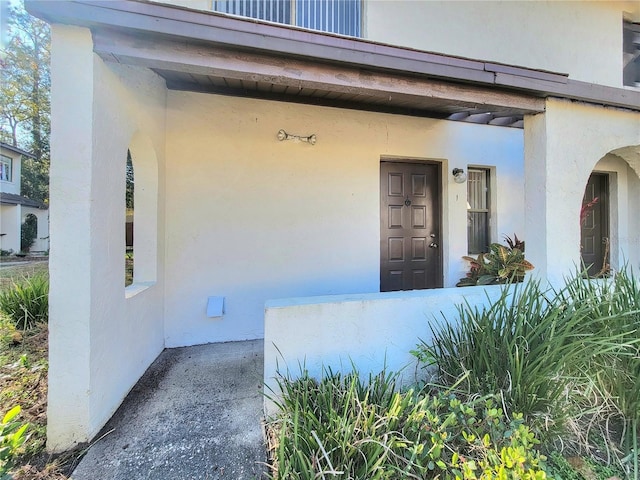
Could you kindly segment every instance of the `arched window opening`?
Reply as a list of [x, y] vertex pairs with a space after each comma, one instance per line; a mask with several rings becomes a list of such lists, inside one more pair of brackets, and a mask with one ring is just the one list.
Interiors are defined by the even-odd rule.
[[134, 168], [130, 150], [127, 150], [126, 167], [126, 178], [125, 201], [126, 208], [125, 225], [125, 287], [133, 284], [134, 272], [134, 242], [133, 238], [134, 232], [134, 186], [135, 182], [134, 177]]
[[156, 283], [157, 279], [158, 251], [158, 161], [151, 141], [145, 134], [137, 133], [131, 139], [127, 156], [125, 175], [125, 243], [126, 247], [125, 270], [125, 294], [127, 298], [135, 295]]

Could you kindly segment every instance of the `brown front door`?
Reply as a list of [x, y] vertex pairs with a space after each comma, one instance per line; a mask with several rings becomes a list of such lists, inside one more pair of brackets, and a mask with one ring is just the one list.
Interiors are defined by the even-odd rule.
[[584, 196], [581, 217], [581, 251], [583, 263], [587, 270], [589, 276], [600, 276], [608, 273], [609, 267], [609, 234], [608, 175], [603, 173], [592, 173], [587, 183]]
[[380, 291], [410, 290], [442, 287], [442, 271], [440, 241], [440, 164], [416, 163], [382, 162], [381, 167], [381, 282]]

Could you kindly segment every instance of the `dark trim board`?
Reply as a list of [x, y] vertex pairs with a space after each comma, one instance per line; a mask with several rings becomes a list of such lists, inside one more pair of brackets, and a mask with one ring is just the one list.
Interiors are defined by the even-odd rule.
[[[277, 56], [284, 61], [302, 59], [311, 63], [337, 66], [355, 71], [363, 69], [382, 74], [410, 76], [443, 81], [451, 85], [476, 85], [495, 92], [514, 93], [530, 97], [560, 97], [597, 104], [640, 111], [640, 90], [617, 88], [571, 80], [564, 74], [438, 54], [382, 44], [370, 41], [311, 31], [289, 26], [270, 24], [251, 19], [241, 19], [218, 13], [192, 10], [185, 8], [135, 0], [103, 1], [65, 0], [61, 1], [30, 0], [25, 3], [29, 13], [53, 23], [62, 23], [89, 27], [93, 33], [106, 30], [129, 33], [141, 40], [145, 38], [152, 42], [168, 40], [179, 46], [195, 43], [224, 49], [235, 48], [258, 54]], [[103, 57], [109, 54], [109, 46], [103, 43]]]

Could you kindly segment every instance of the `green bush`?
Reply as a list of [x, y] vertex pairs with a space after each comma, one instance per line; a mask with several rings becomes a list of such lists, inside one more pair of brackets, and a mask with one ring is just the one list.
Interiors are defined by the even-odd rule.
[[20, 248], [22, 252], [28, 252], [34, 243], [37, 236], [37, 217], [32, 214], [28, 214], [24, 222], [21, 227], [21, 246]]
[[538, 442], [519, 415], [507, 420], [494, 398], [478, 398], [463, 402], [451, 393], [427, 393], [411, 391], [395, 391], [395, 376], [382, 374], [363, 382], [356, 372], [344, 376], [328, 371], [319, 382], [304, 374], [297, 380], [279, 377], [279, 386], [283, 394], [279, 402], [280, 414], [269, 425], [278, 444], [273, 448], [272, 479], [348, 478], [358, 480], [413, 478], [468, 479], [544, 479], [543, 460], [536, 447]]
[[26, 440], [25, 432], [28, 428], [28, 424], [24, 424], [14, 421], [15, 417], [19, 414], [21, 410], [19, 406], [14, 406], [4, 417], [0, 423], [0, 480], [10, 478], [8, 474], [9, 470], [14, 467], [15, 458], [20, 448]]
[[432, 325], [433, 342], [417, 346], [424, 356], [430, 356], [437, 367], [438, 381], [446, 385], [455, 385], [462, 377], [468, 392], [501, 395], [510, 412], [523, 412], [528, 421], [548, 426], [554, 421], [562, 424], [568, 413], [564, 395], [572, 378], [563, 374], [566, 369], [578, 369], [599, 348], [600, 338], [586, 337], [582, 334], [592, 320], [587, 304], [562, 304], [553, 300], [557, 296], [556, 292], [543, 290], [536, 280], [524, 284], [504, 287], [499, 299], [489, 306], [480, 308], [468, 304], [458, 307], [459, 321], [441, 323]]
[[[499, 299], [489, 306], [480, 308], [466, 304], [458, 308], [458, 319], [452, 322], [445, 321], [432, 326], [433, 342], [420, 344], [414, 353], [420, 360], [437, 369], [438, 381], [445, 385], [462, 387], [471, 394], [496, 394], [503, 398], [507, 412], [523, 412], [528, 424], [547, 441], [555, 437], [552, 433], [562, 433], [567, 420], [579, 421], [581, 417], [587, 418], [590, 426], [597, 423], [609, 428], [617, 422], [625, 434], [610, 451], [624, 451], [618, 460], [635, 478], [639, 478], [638, 454], [640, 413], [640, 284], [629, 271], [623, 270], [611, 279], [589, 281], [580, 274], [568, 279], [561, 289], [543, 289], [537, 281], [505, 287]], [[614, 436], [604, 433], [607, 442]]]
[[46, 274], [37, 274], [13, 283], [10, 288], [0, 291], [0, 310], [7, 314], [7, 315], [16, 326], [25, 330], [34, 326], [37, 322], [44, 321], [48, 321], [48, 303], [49, 281]]

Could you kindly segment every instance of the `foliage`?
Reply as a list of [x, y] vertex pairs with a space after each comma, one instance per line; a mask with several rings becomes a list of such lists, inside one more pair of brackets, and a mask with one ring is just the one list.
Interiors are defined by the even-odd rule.
[[457, 283], [457, 286], [467, 286], [497, 284], [503, 284], [509, 282], [522, 282], [526, 272], [534, 268], [532, 264], [525, 259], [524, 250], [524, 241], [519, 240], [515, 234], [513, 240], [509, 237], [505, 237], [507, 246], [496, 243], [491, 244], [489, 253], [480, 253], [476, 258], [464, 255], [463, 259], [470, 262], [470, 269], [466, 276]]
[[479, 398], [463, 402], [451, 393], [428, 393], [411, 391], [396, 391], [395, 376], [382, 373], [362, 383], [357, 372], [341, 376], [328, 370], [320, 381], [313, 380], [306, 372], [297, 381], [283, 376], [277, 380], [283, 393], [278, 417], [268, 425], [276, 444], [273, 449], [273, 479], [347, 478], [354, 479], [436, 478], [447, 479], [490, 479], [494, 478], [545, 479], [544, 459], [537, 450], [538, 441], [519, 415], [507, 420], [494, 398]]
[[49, 143], [50, 127], [50, 76], [49, 72], [50, 54], [50, 34], [48, 24], [27, 14], [20, 4], [13, 4], [9, 9], [8, 30], [9, 40], [6, 47], [2, 50], [1, 75], [3, 80], [0, 84], [0, 131], [3, 141], [33, 153], [36, 159], [25, 158], [22, 163], [22, 195], [32, 199], [45, 202], [48, 198]]
[[618, 460], [627, 468], [634, 479], [640, 478], [640, 453], [639, 449], [640, 429], [640, 343], [637, 338], [640, 327], [640, 283], [631, 270], [624, 267], [613, 279], [604, 279], [597, 282], [569, 282], [564, 301], [568, 299], [589, 305], [595, 316], [604, 320], [599, 323], [592, 323], [586, 335], [609, 338], [615, 348], [601, 355], [595, 355], [583, 369], [597, 388], [598, 400], [606, 405], [600, 411], [608, 416], [604, 420], [608, 423], [615, 421], [623, 425], [623, 434], [618, 444], [624, 455]]
[[18, 328], [25, 330], [33, 327], [37, 322], [48, 322], [48, 301], [49, 283], [48, 276], [44, 274], [36, 274], [36, 275], [14, 282], [10, 288], [0, 291], [0, 311], [4, 312]]
[[18, 405], [7, 412], [0, 424], [0, 479], [10, 478], [8, 474], [11, 469], [15, 466], [15, 459], [20, 448], [26, 440], [25, 432], [29, 426], [28, 424], [21, 424], [14, 420], [20, 413], [21, 409]]
[[464, 384], [469, 392], [501, 395], [507, 412], [523, 412], [529, 425], [547, 440], [552, 438], [551, 433], [561, 432], [569, 419], [573, 421], [588, 411], [590, 424], [612, 424], [615, 419], [624, 426], [625, 435], [611, 450], [623, 449], [624, 454], [617, 460], [638, 478], [638, 444], [640, 416], [640, 284], [630, 272], [623, 270], [613, 280], [587, 281], [579, 274], [567, 280], [560, 290], [544, 289], [535, 281], [503, 288], [500, 298], [489, 306], [480, 308], [466, 304], [458, 308], [459, 320], [455, 323], [443, 322], [432, 326], [433, 342], [418, 346], [416, 356], [437, 368], [438, 381], [445, 385]]
[[37, 236], [37, 217], [32, 214], [28, 214], [24, 222], [21, 227], [21, 251], [28, 252], [34, 243]]
[[6, 250], [0, 249], [0, 257], [8, 256], [12, 254], [13, 252], [13, 250], [12, 249]]

